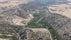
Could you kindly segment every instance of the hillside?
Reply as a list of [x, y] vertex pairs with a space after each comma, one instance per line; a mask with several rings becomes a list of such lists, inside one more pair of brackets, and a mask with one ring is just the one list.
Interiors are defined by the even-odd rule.
[[[71, 3], [69, 1], [65, 0], [3, 0], [5, 1], [1, 0], [0, 1], [0, 33], [5, 32], [11, 33], [11, 32], [15, 34], [12, 34], [16, 36], [16, 38], [18, 38], [20, 40], [48, 40], [46, 39], [51, 40], [71, 40], [71, 11], [70, 13], [71, 9]], [[28, 34], [29, 32], [30, 34], [31, 35]], [[36, 36], [33, 35], [37, 35], [38, 36]], [[31, 36], [35, 36], [34, 37], [33, 37]], [[44, 39], [43, 37], [44, 35]]]

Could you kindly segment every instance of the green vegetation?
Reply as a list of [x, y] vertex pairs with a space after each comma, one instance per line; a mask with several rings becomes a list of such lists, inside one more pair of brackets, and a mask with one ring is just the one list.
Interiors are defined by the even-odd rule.
[[13, 40], [19, 40], [14, 36], [9, 36], [3, 35], [1, 36], [0, 37], [1, 38], [5, 38], [3, 39], [10, 38]]
[[14, 36], [11, 36], [12, 40], [17, 40], [19, 39]]
[[7, 36], [6, 32], [5, 34], [0, 35], [0, 38], [6, 39], [9, 38], [11, 40], [18, 40], [18, 38], [14, 36]]
[[61, 40], [57, 32], [56, 33], [56, 29], [55, 31], [50, 24], [46, 23], [45, 23], [41, 21], [39, 23], [35, 23], [41, 18], [39, 15], [34, 15], [34, 19], [28, 23], [28, 26], [31, 28], [47, 28], [50, 32], [52, 36], [53, 40]]
[[9, 38], [9, 36], [3, 35], [1, 35], [0, 38]]

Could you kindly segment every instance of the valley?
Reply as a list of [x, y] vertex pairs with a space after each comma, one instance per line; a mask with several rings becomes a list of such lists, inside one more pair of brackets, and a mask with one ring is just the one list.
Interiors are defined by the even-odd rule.
[[70, 0], [3, 0], [5, 1], [1, 0], [0, 1], [0, 40], [71, 40], [71, 4]]

